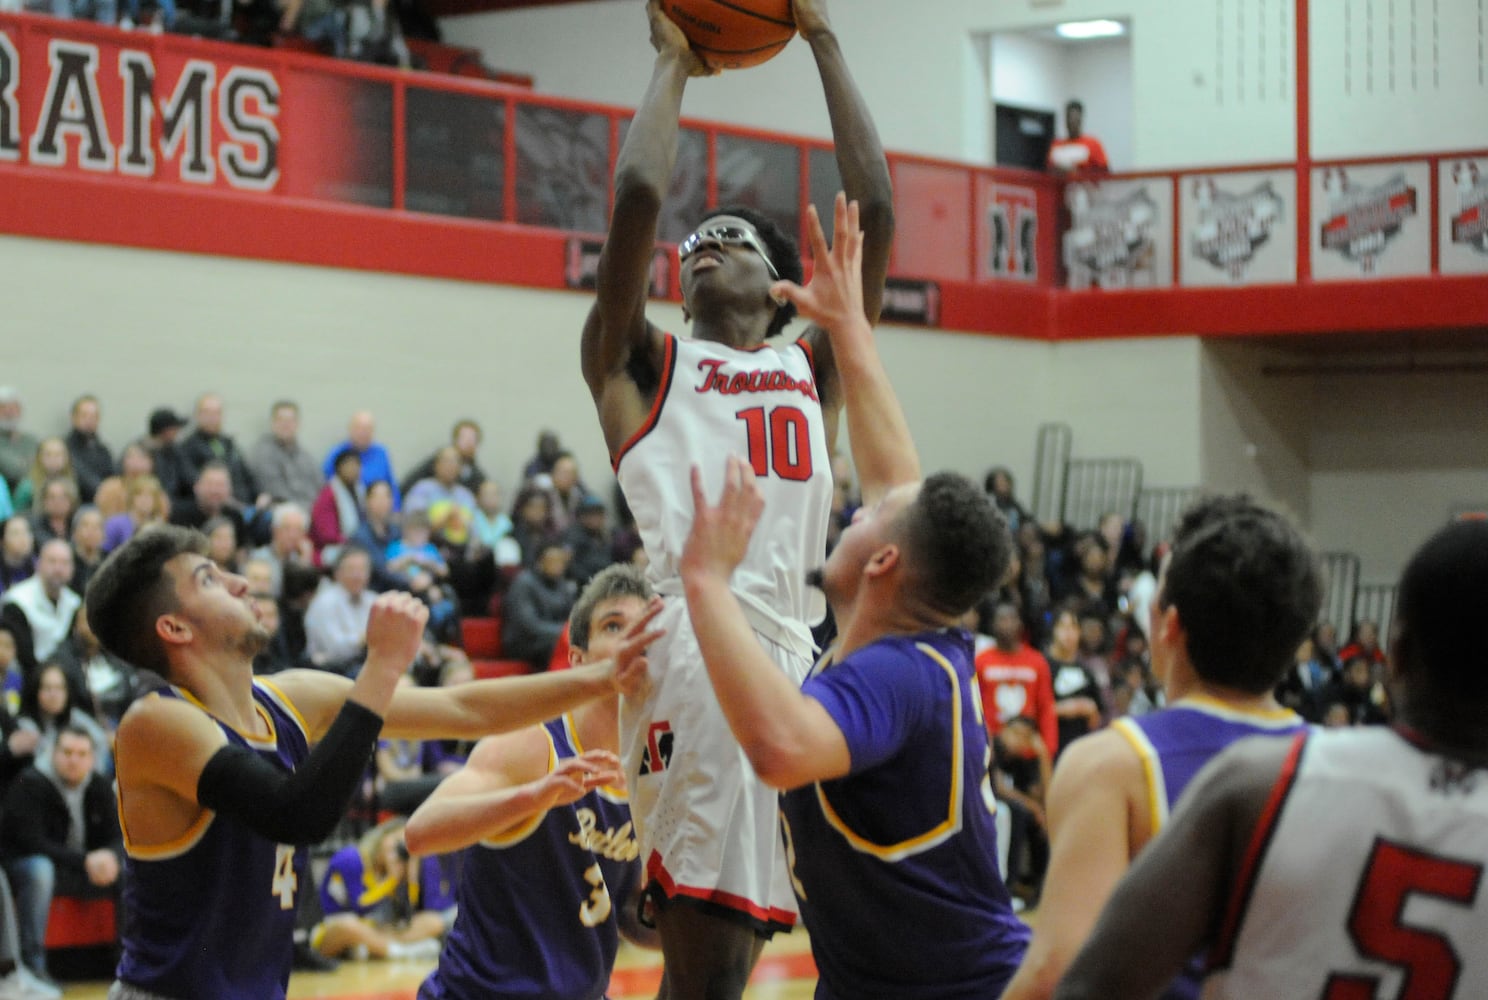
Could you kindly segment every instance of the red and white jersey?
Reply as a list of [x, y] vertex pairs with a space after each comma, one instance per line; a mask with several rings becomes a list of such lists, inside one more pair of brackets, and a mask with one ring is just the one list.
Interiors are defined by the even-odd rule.
[[1482, 875], [1488, 860], [1488, 773], [1430, 752], [1407, 735], [1388, 728], [1372, 727], [1299, 735], [1247, 852], [1204, 988], [1203, 998], [1317, 998], [1335, 1000], [1488, 998], [1488, 892]]
[[715, 343], [666, 335], [660, 382], [653, 408], [645, 423], [615, 456], [616, 472], [650, 560], [648, 574], [660, 593], [680, 593], [678, 562], [693, 520], [690, 469], [700, 465], [706, 494], [715, 503], [722, 490], [726, 456], [734, 454], [750, 460], [765, 500], [764, 510], [744, 560], [733, 576], [733, 589], [782, 618], [801, 623], [819, 618], [823, 609], [819, 593], [805, 584], [805, 574], [824, 563], [832, 489], [832, 474], [821, 406], [808, 347], [802, 344], [739, 350]]

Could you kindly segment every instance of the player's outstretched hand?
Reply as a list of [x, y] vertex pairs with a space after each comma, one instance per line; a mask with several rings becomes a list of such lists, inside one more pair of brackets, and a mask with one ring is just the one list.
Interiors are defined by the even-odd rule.
[[687, 38], [680, 28], [666, 14], [659, 0], [648, 0], [647, 11], [650, 27], [652, 45], [661, 56], [673, 56], [679, 59], [685, 67], [689, 76], [715, 76], [719, 71], [710, 66], [691, 48]]
[[665, 634], [665, 630], [648, 627], [665, 605], [659, 597], [653, 597], [640, 617], [627, 628], [613, 654], [613, 682], [619, 693], [628, 698], [643, 698], [649, 681], [649, 662], [645, 654], [650, 645]]
[[623, 783], [619, 759], [609, 751], [595, 750], [562, 760], [554, 770], [537, 782], [537, 793], [545, 809], [572, 803], [594, 788], [605, 786], [618, 786]]
[[871, 327], [863, 310], [862, 255], [864, 235], [860, 225], [859, 205], [839, 191], [834, 202], [834, 230], [832, 242], [829, 247], [815, 206], [808, 206], [809, 234], [813, 260], [813, 277], [804, 288], [790, 281], [781, 281], [772, 286], [771, 294], [783, 297], [794, 303], [801, 315], [824, 328], [832, 339], [859, 334], [871, 337]]
[[717, 505], [710, 505], [703, 489], [701, 469], [694, 465], [690, 474], [695, 517], [680, 560], [680, 570], [684, 579], [712, 576], [727, 580], [744, 558], [751, 538], [764, 507], [764, 498], [757, 485], [752, 467], [739, 456], [731, 455], [727, 459], [723, 491]]
[[400, 677], [418, 655], [428, 619], [428, 608], [423, 602], [409, 594], [401, 592], [388, 592], [379, 596], [372, 604], [366, 632], [368, 653], [365, 669], [378, 669]]
[[809, 42], [817, 34], [830, 31], [831, 27], [826, 8], [826, 0], [792, 0], [792, 10], [798, 33]]

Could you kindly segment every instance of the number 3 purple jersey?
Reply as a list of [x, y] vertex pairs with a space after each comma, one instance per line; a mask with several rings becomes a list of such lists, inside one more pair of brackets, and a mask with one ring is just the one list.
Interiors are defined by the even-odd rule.
[[[472, 846], [464, 853], [456, 922], [447, 939], [436, 970], [421, 986], [418, 1000], [490, 1000], [531, 997], [547, 1000], [598, 1000], [604, 996], [618, 947], [618, 907], [629, 905], [640, 870], [628, 805], [620, 792], [593, 790], [571, 805], [555, 808], [501, 837]], [[567, 717], [544, 724], [552, 744], [549, 767], [583, 751]]]
[[[124, 890], [123, 952], [117, 971], [118, 979], [152, 994], [183, 1000], [282, 1000], [290, 973], [298, 891], [305, 886], [307, 851], [275, 843], [235, 820], [205, 812], [200, 822], [174, 843], [146, 848], [131, 843], [125, 827], [128, 872]], [[284, 695], [267, 680], [254, 681], [253, 699], [271, 734], [266, 741], [251, 740], [218, 722], [230, 744], [251, 749], [288, 771], [307, 759], [309, 748], [302, 722]], [[196, 701], [180, 689], [165, 689], [158, 696]]]

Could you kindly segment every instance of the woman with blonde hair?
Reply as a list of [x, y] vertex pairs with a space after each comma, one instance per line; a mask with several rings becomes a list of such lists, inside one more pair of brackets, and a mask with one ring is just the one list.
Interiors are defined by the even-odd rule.
[[107, 554], [127, 541], [137, 532], [149, 524], [164, 523], [169, 515], [169, 501], [159, 480], [153, 475], [146, 474], [133, 477], [127, 484], [125, 492], [125, 510], [106, 519], [103, 549]]
[[75, 493], [78, 488], [71, 457], [64, 441], [57, 437], [48, 437], [39, 443], [28, 475], [18, 483], [13, 495], [13, 507], [18, 513], [34, 509], [39, 510], [43, 485], [49, 480], [60, 477], [71, 481]]
[[325, 919], [311, 933], [311, 944], [327, 957], [434, 958], [439, 955], [440, 941], [454, 915], [454, 885], [437, 856], [414, 858], [409, 855], [404, 840], [405, 819], [397, 817], [370, 829], [354, 844], [346, 846], [332, 856], [319, 891]]
[[141, 476], [152, 475], [154, 471], [154, 460], [150, 453], [137, 441], [126, 446], [119, 457], [119, 473], [102, 480], [92, 501], [106, 520], [125, 511], [127, 507], [127, 495], [129, 484]]

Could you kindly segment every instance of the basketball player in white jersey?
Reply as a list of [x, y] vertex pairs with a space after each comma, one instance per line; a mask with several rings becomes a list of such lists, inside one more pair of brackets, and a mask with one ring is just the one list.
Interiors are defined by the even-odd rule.
[[1397, 718], [1394, 726], [1311, 731], [1286, 741], [1249, 739], [1233, 746], [1201, 773], [1184, 808], [1122, 881], [1056, 994], [1061, 1000], [1151, 997], [1196, 949], [1210, 949], [1203, 997], [1445, 1000], [1488, 997], [1488, 893], [1482, 876], [1488, 861], [1488, 678], [1481, 638], [1481, 619], [1488, 602], [1488, 523], [1462, 522], [1441, 530], [1416, 553], [1400, 581], [1388, 672]]
[[[650, 559], [649, 576], [668, 604], [657, 623], [669, 638], [650, 650], [651, 693], [622, 703], [621, 747], [634, 816], [666, 961], [665, 995], [690, 998], [738, 998], [768, 934], [794, 925], [796, 910], [779, 839], [776, 795], [754, 777], [717, 704], [687, 620], [677, 563], [693, 517], [689, 469], [703, 463], [717, 492], [726, 454], [747, 455], [768, 499], [768, 511], [734, 583], [760, 637], [792, 680], [802, 680], [815, 653], [806, 624], [812, 610], [805, 575], [824, 559], [832, 482], [829, 466], [841, 402], [829, 341], [821, 329], [808, 329], [796, 343], [767, 344], [795, 314], [791, 305], [770, 295], [775, 280], [801, 278], [800, 256], [792, 240], [750, 209], [718, 210], [679, 246], [680, 280], [691, 337], [677, 337], [650, 324], [645, 313], [659, 214], [672, 177], [683, 91], [690, 77], [711, 73], [654, 0], [648, 8], [657, 60], [651, 81], [618, 156], [612, 224], [598, 267], [598, 298], [582, 333], [582, 363], [613, 463]], [[794, 0], [795, 23], [815, 56], [829, 112], [843, 187], [863, 207], [865, 313], [871, 323], [879, 316], [892, 232], [892, 190], [882, 147], [820, 0]]]

